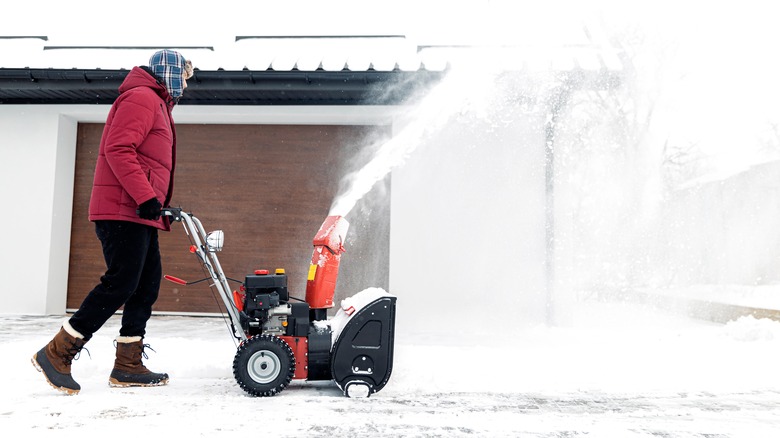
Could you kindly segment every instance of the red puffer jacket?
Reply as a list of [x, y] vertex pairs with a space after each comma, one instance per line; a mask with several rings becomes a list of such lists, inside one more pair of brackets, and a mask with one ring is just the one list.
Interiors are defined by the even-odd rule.
[[89, 220], [123, 220], [152, 226], [166, 231], [171, 228], [166, 217], [156, 221], [141, 219], [136, 212], [139, 205], [153, 197], [157, 198], [164, 207], [168, 207], [172, 196], [176, 149], [175, 127], [171, 115], [173, 104], [165, 87], [157, 82], [153, 76], [143, 68], [134, 67], [119, 88], [120, 94], [110, 109], [101, 139], [89, 209]]

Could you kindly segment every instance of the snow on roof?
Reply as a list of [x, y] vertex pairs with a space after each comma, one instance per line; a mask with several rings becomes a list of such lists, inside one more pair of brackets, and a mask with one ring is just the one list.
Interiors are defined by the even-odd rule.
[[54, 0], [40, 0], [34, 12], [23, 2], [11, 2], [3, 7], [5, 16], [13, 18], [4, 23], [0, 43], [0, 68], [28, 68], [126, 69], [146, 62], [154, 49], [177, 48], [201, 70], [261, 70], [390, 71], [444, 70], [451, 62], [491, 63], [507, 69], [554, 70], [576, 69], [610, 71], [622, 69], [617, 51], [605, 37], [600, 5], [572, 0], [549, 2], [518, 2], [514, 0], [472, 0], [461, 2], [442, 0], [400, 0], [376, 3], [359, 0], [301, 0], [294, 2], [246, 2], [239, 0], [223, 0], [213, 5], [187, 4], [164, 16], [155, 16], [152, 12], [161, 8], [157, 0], [135, 0], [131, 7], [109, 5], [99, 0], [84, 0], [76, 9], [71, 4]]
[[16, 1], [4, 6], [5, 15], [14, 19], [4, 24], [0, 41], [0, 68], [107, 69], [125, 69], [145, 64], [153, 51], [162, 48], [177, 48], [201, 70], [263, 70], [388, 71], [444, 70], [453, 62], [466, 62], [479, 67], [487, 63], [511, 70], [567, 70], [616, 71], [622, 68], [616, 49], [610, 45], [600, 18], [600, 7], [579, 1], [519, 3], [513, 0], [472, 0], [461, 2], [442, 0], [405, 0], [376, 4], [362, 0], [301, 0], [294, 2], [245, 2], [238, 0], [221, 0], [217, 6], [182, 5], [173, 16], [152, 18], [150, 11], [160, 8], [157, 0], [134, 0], [132, 7], [109, 6], [98, 0], [86, 0], [75, 9], [71, 4], [49, 0], [42, 0], [37, 9], [46, 13], [30, 13], [28, 5]]
[[616, 51], [611, 47], [590, 42], [562, 45], [546, 42], [542, 44], [492, 44], [488, 45], [448, 44], [419, 45], [403, 35], [336, 36], [242, 36], [204, 41], [200, 44], [140, 45], [77, 45], [45, 36], [0, 36], [0, 68], [123, 69], [146, 64], [151, 53], [162, 48], [178, 49], [201, 70], [265, 70], [288, 71], [293, 70], [312, 71], [320, 69], [328, 71], [366, 71], [370, 69], [381, 71], [416, 71], [422, 69], [440, 72], [453, 62], [486, 63], [496, 64], [507, 70], [569, 70], [577, 68], [588, 70], [621, 70], [621, 64]]

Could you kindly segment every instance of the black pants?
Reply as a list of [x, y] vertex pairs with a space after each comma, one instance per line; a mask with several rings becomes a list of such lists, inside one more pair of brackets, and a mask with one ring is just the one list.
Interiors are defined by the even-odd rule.
[[124, 306], [120, 336], [144, 336], [147, 322], [151, 315], [152, 307], [158, 296], [162, 272], [157, 229], [149, 226], [123, 221], [96, 221], [96, 234], [101, 242], [107, 269], [100, 282], [87, 296], [76, 313], [70, 319], [71, 326], [88, 340], [123, 304]]

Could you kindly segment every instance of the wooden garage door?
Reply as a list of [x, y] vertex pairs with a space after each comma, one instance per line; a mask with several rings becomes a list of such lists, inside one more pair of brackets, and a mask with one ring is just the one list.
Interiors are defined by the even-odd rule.
[[[203, 223], [207, 231], [222, 229], [225, 233], [225, 246], [219, 257], [226, 275], [239, 280], [256, 269], [286, 268], [291, 295], [305, 297], [305, 281], [312, 249], [312, 238], [327, 215], [346, 164], [354, 162], [355, 145], [366, 144], [368, 136], [389, 135], [388, 127], [351, 126], [246, 125], [177, 125], [177, 164], [172, 204], [194, 213]], [[96, 157], [103, 124], [79, 124], [78, 135], [67, 308], [76, 309], [105, 271], [101, 247], [94, 233], [94, 225], [88, 221], [88, 206]], [[206, 283], [184, 287], [164, 281], [154, 311], [213, 313], [222, 310]], [[189, 241], [180, 223], [174, 224], [171, 233], [160, 232], [160, 239], [164, 273], [193, 281], [205, 276], [194, 256], [188, 252]], [[387, 264], [388, 227], [372, 227], [382, 235], [364, 239], [381, 249], [352, 248], [351, 255], [370, 252], [373, 266]]]

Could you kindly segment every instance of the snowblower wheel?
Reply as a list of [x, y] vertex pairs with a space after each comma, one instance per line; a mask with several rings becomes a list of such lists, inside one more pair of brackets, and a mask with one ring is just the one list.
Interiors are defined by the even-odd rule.
[[233, 370], [235, 378], [242, 389], [252, 396], [272, 396], [278, 394], [290, 383], [295, 372], [295, 361], [293, 351], [286, 342], [276, 336], [268, 335], [257, 335], [241, 343], [236, 353], [233, 364]]

